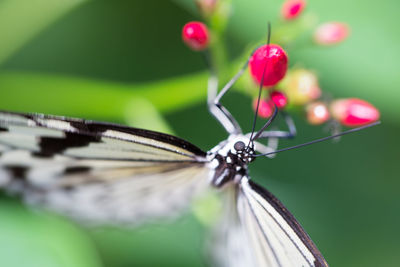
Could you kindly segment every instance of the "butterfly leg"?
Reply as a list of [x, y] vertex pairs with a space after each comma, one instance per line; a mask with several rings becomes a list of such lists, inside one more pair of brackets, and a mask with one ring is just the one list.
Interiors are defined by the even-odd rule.
[[220, 102], [221, 97], [228, 91], [233, 84], [238, 78], [236, 76], [230, 81], [228, 83], [221, 91], [217, 96], [218, 84], [218, 80], [216, 74], [211, 74], [208, 83], [208, 107], [211, 114], [216, 118], [229, 134], [238, 134], [242, 132], [242, 131], [238, 123], [232, 115]]
[[222, 89], [218, 94], [218, 79], [216, 73], [210, 64], [211, 73], [208, 82], [208, 107], [210, 112], [222, 125], [229, 134], [236, 134], [243, 133], [239, 125], [235, 119], [231, 114], [220, 102], [221, 99], [224, 95], [233, 85], [240, 77], [243, 74], [247, 67], [250, 59], [256, 49], [254, 49], [246, 62], [243, 66], [238, 72]]
[[277, 130], [273, 130], [265, 131], [260, 134], [257, 139], [262, 138], [283, 138], [287, 139], [296, 137], [297, 132], [296, 127], [294, 122], [290, 115], [285, 112], [281, 112], [284, 118], [286, 124], [288, 128], [288, 131]]
[[[255, 150], [263, 154], [271, 153], [277, 150], [279, 142], [279, 139], [274, 137], [269, 137], [268, 140], [267, 145], [261, 143], [256, 141], [254, 142], [255, 146]], [[266, 156], [269, 158], [273, 158], [277, 155], [275, 154], [271, 154]]]

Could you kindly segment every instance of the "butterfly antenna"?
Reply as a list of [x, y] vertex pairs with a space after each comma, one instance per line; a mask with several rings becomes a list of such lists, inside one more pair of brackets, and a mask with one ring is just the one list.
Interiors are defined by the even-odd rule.
[[[253, 141], [253, 137], [256, 125], [257, 118], [259, 109], [259, 106], [261, 98], [262, 89], [265, 77], [265, 72], [267, 68], [269, 60], [268, 61], [269, 52], [269, 48], [271, 37], [271, 24], [272, 23], [268, 22], [268, 28], [267, 45], [267, 49], [266, 56], [267, 54], [267, 59], [265, 63], [261, 79], [259, 87], [259, 90], [257, 102], [255, 114], [253, 122], [251, 134], [249, 140], [249, 142], [247, 146], [247, 150], [249, 148], [252, 141]], [[271, 117], [272, 118], [275, 116]]]
[[294, 146], [285, 148], [270, 152], [267, 153], [254, 155], [254, 157], [265, 156], [266, 156], [270, 155], [289, 150], [295, 149], [306, 146], [321, 142], [332, 139], [337, 137], [356, 132], [368, 128], [378, 125], [382, 122], [378, 121], [377, 122], [356, 128], [355, 128], [333, 135], [318, 139], [308, 142]]
[[274, 112], [273, 114], [260, 130], [259, 130], [253, 138], [252, 140], [255, 140], [259, 138], [259, 137], [268, 126], [269, 128], [269, 126], [273, 121], [276, 117], [278, 112], [278, 108], [276, 104], [276, 103], [272, 102], [274, 103]]

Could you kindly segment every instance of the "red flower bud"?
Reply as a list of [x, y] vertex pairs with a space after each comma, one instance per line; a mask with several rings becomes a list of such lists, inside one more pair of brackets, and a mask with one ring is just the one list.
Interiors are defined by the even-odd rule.
[[319, 26], [314, 33], [314, 40], [317, 44], [324, 45], [331, 45], [339, 43], [343, 41], [348, 37], [350, 30], [347, 24], [338, 22], [328, 22], [330, 23], [326, 23]]
[[[260, 99], [259, 107], [258, 112], [258, 116], [262, 118], [267, 118], [271, 116], [274, 110], [274, 106], [272, 102], [264, 100], [265, 99]], [[256, 111], [257, 105], [257, 97], [253, 102], [253, 110]]]
[[318, 101], [316, 102], [311, 103], [306, 107], [307, 119], [307, 120], [310, 124], [317, 125], [321, 124], [327, 121], [330, 117], [329, 111], [328, 108], [325, 103]]
[[376, 121], [379, 119], [380, 115], [379, 111], [375, 107], [369, 103], [363, 100], [355, 98], [349, 98], [343, 99], [336, 100], [331, 103], [330, 108], [332, 116], [342, 124], [349, 127], [355, 127], [365, 125]]
[[264, 45], [258, 48], [251, 57], [249, 63], [249, 67], [251, 75], [254, 80], [257, 84], [260, 84], [263, 76], [264, 70], [265, 68], [265, 72], [263, 82], [263, 86], [271, 86], [277, 84], [285, 75], [287, 70], [288, 64], [288, 58], [286, 53], [280, 46], [273, 44], [269, 45]]
[[182, 37], [184, 42], [192, 49], [196, 51], [204, 50], [204, 49], [208, 47], [209, 41], [209, 34], [208, 29], [206, 25], [200, 22], [193, 21], [188, 23], [184, 25], [182, 32]]
[[288, 0], [283, 3], [281, 10], [282, 17], [287, 20], [291, 20], [297, 18], [302, 12], [306, 5], [306, 1], [304, 0]]
[[275, 103], [278, 108], [284, 108], [287, 104], [288, 101], [286, 96], [283, 92], [277, 91], [273, 91], [270, 95], [271, 100]]

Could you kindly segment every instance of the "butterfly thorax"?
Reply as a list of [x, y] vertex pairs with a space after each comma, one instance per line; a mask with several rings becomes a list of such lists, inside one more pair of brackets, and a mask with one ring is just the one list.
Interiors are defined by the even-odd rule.
[[211, 177], [211, 184], [216, 187], [219, 188], [230, 182], [238, 183], [243, 176], [247, 176], [248, 172], [248, 164], [254, 160], [254, 150], [252, 145], [248, 146], [249, 142], [247, 137], [241, 135], [239, 136], [232, 136], [220, 143], [209, 152], [208, 157], [210, 162], [210, 166], [214, 171]]

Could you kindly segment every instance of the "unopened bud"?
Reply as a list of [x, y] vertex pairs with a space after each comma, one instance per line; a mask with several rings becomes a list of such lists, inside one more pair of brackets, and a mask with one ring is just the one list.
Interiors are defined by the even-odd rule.
[[330, 117], [330, 116], [328, 108], [325, 103], [318, 101], [311, 103], [306, 107], [307, 120], [310, 124], [317, 125], [321, 124], [327, 121]]
[[380, 116], [380, 111], [371, 104], [366, 101], [360, 99], [354, 98], [348, 98], [346, 99], [340, 99], [336, 100], [331, 103], [330, 108], [332, 116], [342, 124], [349, 127], [355, 127], [365, 125], [377, 121]]
[[308, 70], [304, 69], [297, 69], [290, 72], [285, 78], [282, 82], [279, 87], [281, 90], [285, 92], [291, 104], [296, 105], [302, 105], [307, 103], [320, 97], [321, 93], [321, 90], [319, 86], [317, 76], [312, 72]]
[[350, 32], [349, 26], [347, 24], [338, 22], [329, 22], [319, 26], [314, 33], [314, 40], [317, 44], [324, 45], [332, 45], [337, 44], [345, 40], [348, 36]]

